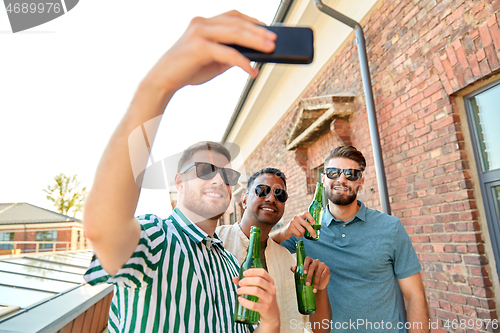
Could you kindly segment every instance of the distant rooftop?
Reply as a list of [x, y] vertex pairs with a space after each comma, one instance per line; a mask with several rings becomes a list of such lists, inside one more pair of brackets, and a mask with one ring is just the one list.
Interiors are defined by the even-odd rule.
[[17, 224], [45, 223], [78, 222], [82, 223], [81, 220], [58, 213], [27, 203], [0, 203], [0, 225]]

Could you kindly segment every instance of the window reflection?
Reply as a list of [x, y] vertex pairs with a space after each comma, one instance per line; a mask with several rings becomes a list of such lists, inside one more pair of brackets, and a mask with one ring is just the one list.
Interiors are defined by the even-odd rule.
[[62, 292], [78, 285], [77, 283], [58, 281], [48, 279], [41, 277], [32, 276], [12, 273], [0, 272], [0, 280], [3, 285], [8, 286], [14, 286], [18, 288], [23, 288], [40, 291], [47, 292]]
[[77, 274], [58, 271], [46, 269], [42, 269], [37, 267], [29, 266], [19, 265], [12, 263], [0, 261], [0, 272], [9, 272], [30, 275], [36, 276], [44, 278], [44, 277], [48, 278], [55, 279], [77, 283], [83, 283], [84, 281], [82, 274]]
[[27, 308], [41, 301], [58, 294], [66, 292], [80, 285], [84, 284], [83, 275], [91, 260], [93, 252], [89, 251], [80, 252], [75, 252], [57, 253], [49, 255], [32, 254], [19, 256], [2, 260], [0, 259], [0, 304], [11, 306], [17, 306], [21, 308]]
[[481, 162], [484, 171], [500, 169], [500, 131], [498, 131], [498, 124], [500, 124], [500, 114], [498, 106], [498, 100], [500, 93], [500, 85], [498, 85], [481, 93], [471, 98], [471, 102], [476, 130], [478, 143], [480, 148]]
[[497, 217], [497, 221], [499, 221], [500, 219], [500, 186], [497, 186], [492, 188], [493, 196], [494, 200], [494, 204]]
[[[52, 241], [56, 242], [57, 240], [57, 230], [49, 230], [45, 231], [37, 231], [36, 234], [36, 241]], [[50, 249], [51, 251], [54, 245], [54, 244], [39, 244], [39, 250]]]
[[0, 301], [2, 304], [15, 305], [24, 308], [55, 295], [55, 293], [29, 290], [19, 288], [15, 288], [5, 287], [0, 285]]
[[[14, 241], [14, 232], [0, 232], [0, 241]], [[0, 244], [0, 249], [13, 249], [13, 244]]]
[[36, 260], [32, 259], [26, 259], [22, 258], [24, 259], [14, 259], [8, 260], [9, 262], [21, 264], [35, 267], [51, 269], [60, 271], [67, 272], [82, 274], [83, 275], [87, 269], [75, 267], [69, 266], [62, 264], [53, 263], [49, 262]]

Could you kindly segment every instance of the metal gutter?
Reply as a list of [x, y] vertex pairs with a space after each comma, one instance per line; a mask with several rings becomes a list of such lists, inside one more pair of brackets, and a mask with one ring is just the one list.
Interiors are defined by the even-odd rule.
[[[246, 84], [240, 97], [236, 107], [230, 119], [222, 138], [221, 142], [225, 143], [235, 123], [239, 116], [249, 94], [255, 82], [255, 79], [249, 78]], [[272, 23], [282, 23], [285, 19], [294, 0], [282, 0], [274, 18]], [[260, 71], [265, 63], [256, 63], [255, 67]]]

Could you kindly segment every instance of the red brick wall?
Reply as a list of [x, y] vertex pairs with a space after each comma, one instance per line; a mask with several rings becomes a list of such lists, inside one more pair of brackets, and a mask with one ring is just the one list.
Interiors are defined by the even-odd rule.
[[[68, 229], [69, 230], [58, 230], [57, 233], [57, 241], [72, 241], [72, 230]], [[65, 250], [66, 248], [66, 244], [57, 244], [56, 249], [59, 250]], [[75, 246], [77, 245], [75, 244], [74, 244]]]
[[[387, 0], [362, 23], [365, 33], [384, 160], [393, 215], [400, 218], [411, 238], [423, 267], [422, 273], [433, 321], [439, 320], [439, 331], [466, 331], [444, 328], [446, 319], [496, 319], [497, 315], [488, 262], [495, 259], [486, 256], [483, 243], [491, 240], [483, 238], [478, 218], [473, 181], [466, 151], [462, 127], [467, 126], [467, 121], [459, 117], [456, 92], [499, 72], [500, 26], [500, 0]], [[306, 209], [313, 196], [307, 192], [308, 172], [322, 163], [324, 156], [338, 144], [338, 137], [333, 133], [324, 134], [306, 151], [286, 151], [285, 144], [297, 114], [298, 105], [294, 105], [245, 162], [245, 169], [250, 173], [264, 167], [277, 167], [287, 175], [290, 196], [285, 213], [285, 222], [297, 213]], [[368, 207], [379, 209], [379, 199], [356, 45], [352, 36], [301, 97], [306, 98], [345, 92], [356, 93], [355, 110], [349, 121], [352, 144], [364, 153], [368, 163], [365, 185], [360, 197]], [[304, 168], [304, 153], [307, 160]]]
[[[14, 231], [14, 241], [29, 241], [36, 242], [36, 232], [42, 230], [46, 231], [57, 230], [57, 242], [71, 242], [72, 240], [73, 228], [69, 227], [64, 227], [62, 231], [57, 227], [51, 227], [53, 228], [48, 228], [31, 230], [28, 228], [25, 233], [24, 231]], [[34, 251], [36, 246], [33, 242], [32, 244], [18, 244], [17, 247], [23, 249], [23, 250]], [[85, 238], [83, 233], [83, 229], [81, 229], [81, 240], [80, 247], [84, 247], [85, 242]], [[57, 244], [56, 250], [66, 250], [66, 244]], [[75, 230], [75, 236], [73, 241], [76, 242], [77, 235]], [[19, 227], [18, 227], [12, 230], [19, 230]], [[9, 230], [3, 230], [1, 231], [9, 232]], [[74, 246], [77, 246], [75, 242]]]

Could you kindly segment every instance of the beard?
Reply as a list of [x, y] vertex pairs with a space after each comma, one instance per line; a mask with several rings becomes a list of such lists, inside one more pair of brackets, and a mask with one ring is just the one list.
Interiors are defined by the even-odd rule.
[[223, 216], [230, 204], [231, 196], [228, 192], [224, 186], [222, 189], [219, 186], [217, 189], [223, 192], [223, 197], [219, 200], [215, 200], [211, 199], [203, 194], [204, 190], [196, 189], [198, 190], [193, 189], [189, 186], [185, 186], [185, 194], [186, 200], [184, 200], [184, 207], [199, 216], [205, 219], [210, 220], [217, 220]]
[[[354, 188], [346, 184], [335, 183], [330, 187], [325, 187], [325, 193], [327, 197], [333, 204], [341, 206], [345, 206], [349, 205], [355, 201], [357, 197], [358, 189], [357, 185], [355, 188]], [[349, 188], [347, 193], [338, 194], [334, 194], [332, 189], [336, 186], [341, 186]]]

